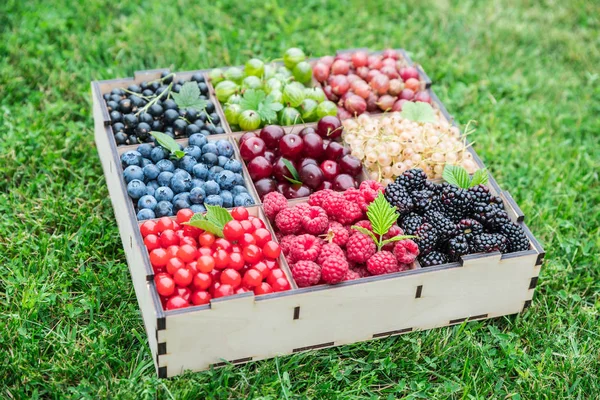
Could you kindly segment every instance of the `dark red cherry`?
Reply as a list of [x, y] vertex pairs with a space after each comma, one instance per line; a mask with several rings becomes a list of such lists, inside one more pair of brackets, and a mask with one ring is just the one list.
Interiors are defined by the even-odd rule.
[[308, 164], [301, 168], [299, 172], [300, 179], [303, 184], [313, 189], [315, 189], [319, 187], [323, 181], [324, 177], [323, 173], [319, 167], [315, 164]]
[[316, 132], [315, 128], [311, 127], [305, 127], [299, 132], [299, 136], [303, 138], [304, 138], [305, 135], [309, 133], [316, 133]]
[[256, 190], [260, 198], [262, 199], [266, 194], [277, 190], [277, 184], [275, 180], [273, 179], [268, 178], [264, 178], [259, 180], [254, 183]]
[[316, 190], [318, 191], [322, 190], [327, 189], [333, 190], [333, 184], [329, 181], [323, 181], [319, 188]]
[[358, 185], [355, 179], [351, 176], [347, 174], [339, 174], [333, 181], [333, 189], [337, 191], [344, 191], [352, 187], [356, 188], [359, 186]]
[[304, 145], [301, 137], [295, 134], [287, 134], [280, 140], [279, 147], [281, 155], [289, 159], [294, 159], [298, 157], [302, 153]]
[[334, 141], [330, 142], [325, 152], [325, 155], [326, 159], [336, 161], [342, 156], [344, 155], [344, 146], [337, 142]]
[[334, 161], [330, 160], [326, 160], [321, 163], [320, 168], [322, 171], [325, 179], [329, 181], [332, 180], [339, 175], [340, 171], [340, 169], [338, 163]]
[[278, 182], [289, 182], [285, 177], [293, 178], [292, 174], [287, 167], [283, 161], [283, 157], [278, 157], [273, 164], [272, 174]]
[[240, 145], [245, 141], [250, 138], [257, 137], [258, 135], [254, 132], [250, 131], [245, 133], [241, 136], [239, 141]]
[[264, 178], [270, 177], [272, 173], [273, 168], [272, 163], [267, 160], [264, 156], [257, 156], [248, 162], [247, 166], [248, 170], [250, 176], [253, 181], [257, 181]]
[[318, 121], [317, 128], [317, 132], [322, 138], [326, 138], [333, 139], [341, 136], [343, 130], [341, 122], [337, 117], [331, 116], [325, 116]]
[[311, 158], [303, 158], [305, 159], [301, 159], [296, 162], [296, 167], [298, 170], [305, 166], [305, 165], [312, 164], [317, 165], [318, 167], [318, 162], [315, 160]]
[[263, 155], [270, 163], [273, 163], [277, 157], [275, 153], [274, 152], [270, 150], [266, 150]]
[[260, 137], [265, 143], [268, 149], [274, 150], [278, 148], [280, 139], [286, 134], [283, 128], [277, 125], [266, 125], [260, 132]]
[[319, 159], [324, 152], [323, 147], [323, 140], [320, 136], [315, 133], [306, 133], [302, 139], [303, 143], [303, 155], [310, 158]]
[[290, 186], [290, 184], [288, 183], [281, 182], [277, 184], [277, 191], [280, 193], [284, 194], [284, 196], [285, 196]]
[[240, 145], [240, 153], [243, 159], [246, 161], [252, 160], [254, 158], [263, 155], [266, 149], [265, 144], [263, 140], [257, 137], [251, 137], [246, 140]]
[[360, 160], [351, 154], [347, 154], [342, 156], [339, 160], [339, 165], [342, 172], [348, 174], [352, 176], [356, 176], [360, 173], [362, 169], [362, 165]]
[[312, 192], [312, 191], [308, 186], [304, 185], [296, 184], [292, 184], [294, 185], [290, 185], [286, 192], [283, 193], [286, 198], [291, 199], [306, 197], [308, 197]]

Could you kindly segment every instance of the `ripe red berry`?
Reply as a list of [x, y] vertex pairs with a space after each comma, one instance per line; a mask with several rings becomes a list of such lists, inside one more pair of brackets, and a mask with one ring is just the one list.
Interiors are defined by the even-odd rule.
[[214, 298], [218, 298], [232, 295], [234, 294], [234, 290], [232, 286], [228, 284], [222, 284], [218, 286], [220, 287], [216, 287], [214, 291]]
[[177, 257], [178, 249], [179, 251], [179, 246], [177, 245], [172, 245], [168, 247], [166, 249], [168, 257], [171, 258]]
[[183, 267], [175, 271], [173, 275], [173, 279], [178, 286], [182, 287], [186, 287], [192, 283], [193, 277], [192, 273], [187, 268]]
[[268, 276], [267, 281], [269, 284], [273, 285], [273, 284], [277, 279], [282, 278], [286, 278], [285, 274], [282, 269], [277, 268], [275, 268], [271, 270], [271, 274]]
[[255, 287], [261, 284], [262, 280], [262, 274], [258, 271], [254, 269], [249, 269], [244, 275], [242, 281], [245, 287]]
[[194, 261], [198, 258], [198, 250], [193, 246], [188, 244], [184, 244], [179, 247], [179, 249], [177, 253], [178, 258], [187, 263]]
[[235, 290], [235, 294], [239, 294], [251, 291], [249, 289], [242, 287], [240, 287]]
[[154, 267], [165, 267], [169, 259], [168, 255], [166, 250], [162, 248], [158, 248], [151, 251], [150, 252], [149, 256], [151, 264]]
[[271, 271], [264, 262], [258, 262], [252, 266], [252, 268], [260, 272], [263, 280], [267, 278], [270, 275]]
[[205, 290], [207, 289], [211, 286], [212, 282], [212, 278], [210, 274], [201, 272], [198, 272], [193, 278], [193, 283], [196, 288], [200, 290]]
[[172, 220], [168, 217], [161, 217], [156, 223], [156, 229], [158, 233], [163, 232], [170, 229], [172, 230], [174, 229], [174, 225], [173, 220]]
[[227, 252], [231, 251], [232, 244], [227, 239], [221, 238], [217, 238], [211, 247], [214, 250], [223, 250]]
[[272, 237], [270, 232], [267, 229], [263, 228], [259, 228], [251, 235], [253, 235], [256, 243], [259, 247], [263, 247], [267, 242], [271, 240]]
[[183, 224], [184, 222], [188, 222], [194, 214], [194, 212], [190, 209], [182, 209], [177, 212], [177, 214], [176, 219], [179, 224]]
[[212, 271], [214, 271], [213, 270], [215, 266], [215, 261], [213, 257], [209, 255], [203, 255], [201, 256], [200, 256], [197, 262], [197, 267], [200, 272], [208, 273]]
[[250, 221], [256, 230], [258, 229], [265, 228], [263, 221], [258, 218], [254, 217], [250, 217]]
[[212, 246], [215, 241], [215, 236], [208, 232], [206, 232], [199, 235], [198, 239], [201, 246], [210, 247]]
[[192, 237], [188, 236], [184, 236], [180, 241], [180, 245], [182, 245], [186, 244], [194, 247], [195, 248], [197, 247], [197, 243], [195, 239]]
[[204, 255], [212, 256], [213, 252], [213, 250], [209, 247], [200, 247], [198, 250], [199, 257], [200, 256], [206, 256]]
[[240, 221], [247, 220], [249, 215], [249, 214], [248, 210], [244, 207], [237, 207], [233, 209], [232, 208], [231, 215], [235, 220]]
[[285, 278], [277, 278], [271, 285], [273, 291], [278, 292], [285, 291], [290, 289], [289, 281]]
[[273, 288], [268, 283], [264, 282], [263, 281], [260, 285], [255, 287], [254, 290], [255, 295], [259, 295], [273, 293]]
[[242, 279], [240, 275], [236, 270], [229, 268], [228, 268], [221, 272], [220, 282], [225, 285], [226, 284], [231, 285], [234, 289], [238, 287], [241, 283]]
[[192, 261], [194, 262], [188, 263], [186, 264], [186, 268], [194, 275], [199, 272], [196, 261]]
[[172, 245], [178, 245], [180, 241], [180, 239], [174, 231], [170, 229], [163, 231], [160, 236], [160, 242], [162, 247], [166, 248]]
[[159, 238], [157, 235], [153, 234], [148, 234], [144, 239], [144, 243], [148, 250], [149, 251], [153, 250], [162, 246], [160, 244]]
[[257, 246], [253, 244], [250, 245], [244, 248], [242, 253], [245, 261], [248, 263], [253, 264], [261, 260], [262, 256], [262, 250]]
[[275, 260], [266, 259], [263, 261], [271, 271], [272, 270], [278, 268], [277, 263]]
[[266, 258], [273, 259], [273, 260], [278, 258], [281, 252], [280, 246], [275, 242], [273, 241], [268, 241], [263, 247], [263, 254]]
[[244, 234], [244, 230], [242, 225], [238, 220], [233, 220], [226, 223], [223, 228], [223, 234], [226, 239], [232, 241], [242, 238]]
[[180, 296], [174, 296], [170, 298], [169, 299], [166, 304], [166, 310], [170, 310], [184, 308], [189, 306], [189, 302]]
[[230, 253], [241, 253], [242, 251], [242, 247], [240, 245], [236, 244], [234, 246], [233, 244]]
[[244, 233], [240, 239], [239, 241], [239, 245], [243, 247], [246, 247], [252, 244], [256, 244], [256, 241], [254, 236], [253, 235], [253, 234], [248, 233]]
[[174, 295], [182, 297], [185, 300], [189, 302], [192, 292], [190, 288], [186, 287], [176, 287]]
[[220, 249], [214, 252], [213, 256], [215, 264], [215, 268], [220, 269], [225, 269], [229, 264], [230, 259], [229, 254], [226, 250]]
[[169, 259], [166, 265], [166, 269], [169, 274], [174, 275], [177, 270], [185, 267], [185, 263], [180, 259], [176, 257], [174, 257]]
[[208, 304], [210, 301], [211, 297], [209, 293], [205, 291], [203, 291], [197, 290], [199, 291], [194, 291], [190, 297], [190, 301], [195, 305], [199, 305]]
[[247, 220], [242, 220], [244, 221], [240, 221], [240, 222], [242, 225], [245, 233], [252, 233], [254, 232], [256, 228], [254, 226], [251, 221]]
[[148, 220], [143, 223], [140, 227], [140, 229], [142, 236], [146, 237], [148, 235], [152, 234], [157, 235], [155, 234], [159, 233], [156, 222], [151, 220]]
[[185, 237], [190, 237], [196, 239], [197, 239], [200, 234], [202, 233], [202, 229], [192, 226], [188, 225], [184, 225], [183, 228], [183, 232]]
[[245, 265], [245, 261], [242, 254], [238, 252], [234, 253], [230, 253], [229, 256], [229, 267], [233, 269], [238, 271], [242, 269]]
[[155, 283], [157, 291], [160, 295], [166, 297], [170, 296], [174, 293], [175, 289], [175, 283], [173, 279], [165, 274], [162, 274], [155, 276]]

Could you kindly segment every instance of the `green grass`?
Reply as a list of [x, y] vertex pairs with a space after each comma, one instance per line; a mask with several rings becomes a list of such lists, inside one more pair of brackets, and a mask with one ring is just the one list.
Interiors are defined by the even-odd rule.
[[[156, 1], [134, 2], [5, 0], [0, 7], [0, 288], [0, 398], [8, 398], [252, 398], [509, 398], [513, 399], [600, 398], [600, 221], [600, 75], [600, 5], [585, 1], [432, 1], [418, 2], [308, 1], [302, 5], [281, 1]], [[330, 54], [342, 47], [405, 47], [433, 78], [438, 95], [459, 121], [477, 120], [476, 149], [503, 188], [508, 189], [524, 211], [527, 222], [548, 253], [531, 309], [520, 315], [296, 355], [164, 380], [157, 380], [94, 142], [89, 81], [131, 76], [133, 71], [163, 67], [188, 70], [242, 63], [250, 55], [276, 59], [289, 46], [298, 46], [315, 55]]]

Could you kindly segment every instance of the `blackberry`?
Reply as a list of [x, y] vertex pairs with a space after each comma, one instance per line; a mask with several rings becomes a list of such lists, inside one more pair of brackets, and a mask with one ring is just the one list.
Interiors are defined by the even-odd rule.
[[453, 221], [457, 222], [468, 215], [472, 209], [473, 203], [473, 198], [471, 194], [467, 189], [463, 189], [452, 185], [447, 185], [443, 190], [441, 196], [441, 203], [445, 212]]
[[458, 234], [456, 226], [453, 222], [440, 212], [436, 211], [427, 211], [423, 216], [423, 221], [430, 224], [435, 227], [438, 232], [440, 240], [446, 240], [457, 235]]
[[471, 213], [471, 218], [476, 220], [480, 222], [483, 226], [490, 230], [495, 230], [501, 225], [510, 222], [508, 215], [500, 206], [496, 204], [474, 203]]
[[476, 220], [472, 219], [463, 219], [455, 226], [459, 234], [464, 235], [465, 239], [469, 240], [473, 237], [482, 233], [483, 233], [483, 225]]
[[410, 192], [418, 190], [421, 190], [423, 186], [427, 180], [427, 176], [422, 169], [411, 169], [406, 171], [401, 175], [396, 178], [395, 183], [403, 187]]
[[408, 213], [414, 209], [414, 204], [410, 196], [404, 187], [396, 184], [391, 183], [385, 190], [384, 195], [386, 199], [389, 203], [397, 208], [401, 215]]
[[463, 255], [469, 254], [470, 248], [467, 240], [464, 235], [460, 235], [450, 239], [447, 246], [448, 253], [450, 260], [455, 262]]
[[405, 235], [410, 235], [415, 236], [417, 230], [423, 223], [423, 218], [419, 215], [413, 212], [412, 212], [401, 218], [399, 225], [403, 230]]
[[487, 186], [481, 184], [476, 186], [475, 186], [468, 189], [468, 190], [471, 194], [473, 196], [473, 200], [476, 202], [486, 203], [490, 204], [491, 195]]
[[424, 212], [430, 210], [440, 210], [439, 198], [434, 191], [428, 190], [421, 190], [417, 191], [412, 191], [411, 196], [413, 203], [417, 210]]
[[415, 235], [418, 237], [415, 241], [419, 248], [420, 254], [425, 255], [434, 250], [439, 242], [439, 234], [435, 227], [428, 223], [423, 223], [416, 231]]
[[471, 238], [469, 242], [472, 252], [477, 253], [488, 253], [498, 251], [505, 253], [508, 247], [508, 239], [504, 235], [495, 233], [497, 234], [482, 233]]
[[422, 267], [428, 267], [437, 265], [441, 265], [450, 262], [447, 255], [437, 251], [433, 251], [428, 254], [420, 257], [419, 256], [419, 261]]
[[529, 241], [522, 227], [514, 223], [510, 222], [504, 224], [500, 226], [499, 231], [501, 233], [508, 239], [508, 252], [512, 252], [523, 251], [529, 250], [530, 246]]

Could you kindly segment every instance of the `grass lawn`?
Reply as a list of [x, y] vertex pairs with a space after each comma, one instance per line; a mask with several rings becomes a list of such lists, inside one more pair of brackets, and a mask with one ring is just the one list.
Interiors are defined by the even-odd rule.
[[[223, 398], [480, 398], [515, 399], [600, 398], [600, 4], [592, 1], [505, 1], [341, 2], [237, 1], [150, 1], [140, 2], [3, 0], [0, 6], [0, 213], [0, 396], [7, 399], [34, 398]], [[503, 188], [508, 189], [525, 213], [527, 222], [548, 253], [531, 309], [520, 315], [374, 341], [160, 380], [156, 376], [94, 142], [89, 81], [131, 76], [133, 71], [163, 67], [185, 70], [240, 64], [251, 55], [274, 59], [294, 45], [318, 57], [348, 47], [405, 47], [433, 78], [437, 94], [459, 121], [477, 120], [476, 149]]]

